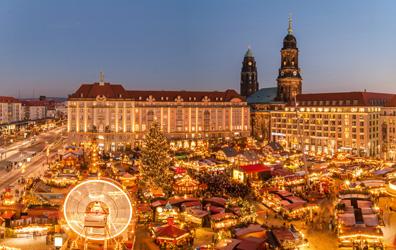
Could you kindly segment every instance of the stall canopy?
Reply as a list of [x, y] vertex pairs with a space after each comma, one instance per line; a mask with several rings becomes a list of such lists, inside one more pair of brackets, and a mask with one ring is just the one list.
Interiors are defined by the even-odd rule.
[[270, 172], [271, 170], [272, 169], [262, 164], [252, 164], [254, 165], [250, 165], [240, 166], [239, 168], [241, 171], [249, 174], [250, 173]]

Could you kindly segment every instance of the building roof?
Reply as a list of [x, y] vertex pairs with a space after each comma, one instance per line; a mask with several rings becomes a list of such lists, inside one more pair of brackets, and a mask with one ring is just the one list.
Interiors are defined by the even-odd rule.
[[250, 224], [246, 227], [240, 228], [235, 229], [235, 234], [238, 238], [244, 235], [250, 234], [252, 233], [265, 231], [265, 229], [258, 224]]
[[207, 198], [203, 200], [206, 202], [212, 204], [212, 203], [220, 205], [224, 207], [226, 205], [227, 201], [225, 198], [219, 197], [210, 197], [212, 198]]
[[386, 104], [385, 106], [390, 107], [396, 107], [396, 95], [394, 95]]
[[266, 239], [264, 238], [249, 237], [241, 240], [241, 242], [238, 246], [237, 244], [236, 250], [256, 250], [263, 249], [263, 245]]
[[[301, 94], [297, 95], [297, 101], [300, 106], [384, 106], [391, 102], [391, 99], [396, 96], [393, 94], [382, 93], [366, 92], [330, 92], [328, 93], [321, 93]], [[323, 102], [329, 101], [330, 102], [327, 104]]]
[[239, 99], [241, 102], [246, 100], [242, 97], [234, 90], [229, 89], [225, 91], [171, 91], [161, 90], [157, 91], [141, 90], [125, 90], [123, 86], [119, 84], [103, 83], [105, 84], [94, 83], [92, 84], [82, 84], [78, 90], [74, 94], [69, 95], [69, 99], [80, 98], [93, 98], [102, 97], [114, 99], [128, 99], [140, 101], [144, 101], [151, 100], [168, 102], [177, 100], [194, 102], [207, 100], [213, 102], [228, 102], [235, 98]]
[[95, 82], [97, 83], [89, 84], [82, 84], [76, 92], [71, 95], [69, 95], [69, 98], [95, 98], [98, 96], [104, 96], [107, 98], [126, 98], [126, 91], [121, 84], [114, 84], [106, 83], [102, 84]]
[[224, 147], [226, 148], [222, 148], [221, 150], [225, 155], [227, 157], [235, 157], [239, 154], [238, 153], [233, 147]]
[[280, 103], [274, 100], [277, 96], [277, 87], [271, 87], [267, 88], [262, 88], [248, 97], [247, 100], [248, 104], [257, 104]]
[[0, 96], [0, 103], [19, 103], [21, 102], [17, 99], [13, 97], [7, 96]]
[[44, 100], [23, 100], [22, 102], [22, 106], [48, 106], [51, 104], [48, 101]]
[[295, 239], [294, 235], [293, 234], [290, 230], [291, 229], [285, 228], [279, 228], [277, 229], [273, 229], [272, 232], [279, 243], [283, 242], [284, 241], [294, 241]]
[[168, 224], [157, 228], [155, 234], [157, 239], [177, 239], [188, 235], [188, 231], [181, 229], [176, 226], [172, 224]]
[[239, 168], [242, 172], [249, 173], [267, 172], [270, 172], [271, 170], [270, 168], [262, 164], [252, 164], [254, 165], [250, 165], [240, 166]]

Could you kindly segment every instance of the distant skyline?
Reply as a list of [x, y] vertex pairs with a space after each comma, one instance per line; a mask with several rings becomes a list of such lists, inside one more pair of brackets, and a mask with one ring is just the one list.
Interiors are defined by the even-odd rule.
[[169, 90], [212, 90], [239, 89], [241, 64], [245, 52], [250, 45], [257, 61], [260, 88], [275, 86], [279, 66], [282, 41], [287, 32], [288, 14], [292, 13], [294, 30], [300, 52], [300, 64], [303, 80], [303, 92], [354, 91], [370, 91], [396, 93], [396, 82], [393, 77], [396, 67], [396, 1], [345, 0], [325, 1], [309, 0], [295, 1], [291, 0], [247, 1], [230, 0], [216, 1], [209, 0], [191, 1], [176, 0], [120, 1], [87, 0], [55, 1], [48, 0], [34, 1], [4, 0], [0, 2], [0, 95], [28, 97], [41, 95], [65, 97], [75, 91], [81, 83], [98, 81], [100, 71], [104, 72], [106, 81], [123, 84], [126, 89]]

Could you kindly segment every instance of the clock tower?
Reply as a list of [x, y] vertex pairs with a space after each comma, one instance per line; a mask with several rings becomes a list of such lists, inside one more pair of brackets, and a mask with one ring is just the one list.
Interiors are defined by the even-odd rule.
[[277, 101], [287, 102], [288, 103], [294, 101], [295, 95], [301, 94], [302, 90], [302, 78], [300, 74], [300, 69], [298, 66], [298, 55], [299, 51], [297, 47], [297, 42], [292, 29], [292, 20], [289, 16], [289, 22], [288, 33], [285, 37], [283, 41], [283, 47], [281, 50], [281, 66], [279, 70], [279, 74], [277, 80]]
[[241, 96], [247, 97], [254, 93], [258, 90], [259, 86], [257, 78], [257, 71], [255, 58], [254, 58], [252, 50], [249, 47], [247, 51], [245, 54], [244, 59], [242, 63], [241, 77], [240, 86], [240, 92]]

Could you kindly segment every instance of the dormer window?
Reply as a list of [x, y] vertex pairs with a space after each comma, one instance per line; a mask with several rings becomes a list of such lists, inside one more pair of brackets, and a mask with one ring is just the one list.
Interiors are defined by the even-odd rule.
[[143, 97], [139, 96], [139, 100], [142, 100], [142, 98]]
[[83, 93], [82, 94], [81, 92], [80, 97], [83, 98]]
[[161, 97], [161, 100], [163, 100], [163, 97]]

